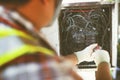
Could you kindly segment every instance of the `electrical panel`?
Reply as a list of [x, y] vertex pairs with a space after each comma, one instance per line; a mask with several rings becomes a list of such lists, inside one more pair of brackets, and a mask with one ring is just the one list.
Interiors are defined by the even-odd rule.
[[[58, 21], [59, 21], [59, 26], [60, 44], [60, 51], [61, 55], [65, 56], [66, 55], [73, 54], [75, 52], [82, 50], [88, 46], [93, 43], [98, 43], [101, 47], [109, 52], [112, 59], [111, 53], [112, 47], [112, 5], [110, 4], [89, 4], [85, 5], [77, 4], [77, 6], [73, 4], [73, 5], [68, 6], [63, 8], [60, 13]], [[94, 65], [94, 62], [89, 62], [87, 65], [88, 65]], [[80, 63], [82, 64], [86, 64], [87, 63]]]

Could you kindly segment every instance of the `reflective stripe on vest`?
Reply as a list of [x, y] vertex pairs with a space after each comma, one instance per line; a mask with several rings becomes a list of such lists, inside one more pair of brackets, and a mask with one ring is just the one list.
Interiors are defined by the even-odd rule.
[[15, 29], [7, 28], [0, 28], [0, 38], [1, 38], [9, 36], [20, 36], [31, 40], [35, 40], [35, 39], [21, 31]]
[[[54, 52], [46, 48], [38, 46], [26, 45], [21, 46], [19, 49], [18, 49], [11, 52], [4, 53], [3, 55], [0, 55], [0, 66], [5, 64], [11, 61], [11, 60], [15, 60], [14, 59], [27, 53], [32, 54], [34, 54], [36, 52], [40, 52], [47, 55], [53, 56], [54, 54]], [[34, 39], [23, 32], [17, 31], [19, 30], [11, 29], [4, 29], [0, 28], [0, 38], [3, 38], [9, 36], [19, 36], [29, 39], [34, 40], [36, 39]]]

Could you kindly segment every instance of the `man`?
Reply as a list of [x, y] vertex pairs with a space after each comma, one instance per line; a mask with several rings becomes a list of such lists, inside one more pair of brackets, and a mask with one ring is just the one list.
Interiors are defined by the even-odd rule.
[[[98, 67], [98, 69], [97, 80], [101, 79], [102, 77], [102, 80], [111, 80], [111, 78], [109, 72], [109, 57], [107, 52], [103, 50], [96, 50], [93, 54], [93, 50], [97, 47], [97, 44], [93, 44], [89, 46], [83, 50], [75, 53], [71, 55], [65, 56], [64, 59], [60, 57], [55, 56], [55, 52], [48, 43], [43, 40], [39, 35], [39, 31], [42, 27], [50, 25], [53, 19], [52, 17], [53, 17], [58, 9], [60, 4], [62, 0], [0, 0], [0, 6], [1, 4], [0, 11], [0, 61], [0, 80], [81, 80], [83, 79], [79, 76], [73, 71], [71, 66], [74, 64], [74, 65], [83, 61], [90, 61], [94, 59]], [[107, 77], [104, 77], [103, 72], [104, 74], [103, 70], [108, 71], [105, 73]], [[99, 53], [104, 54], [107, 56], [99, 55]], [[106, 57], [108, 58], [106, 61]], [[103, 60], [100, 59], [103, 58]], [[92, 57], [90, 56], [93, 55]], [[70, 63], [72, 62], [73, 64]]]

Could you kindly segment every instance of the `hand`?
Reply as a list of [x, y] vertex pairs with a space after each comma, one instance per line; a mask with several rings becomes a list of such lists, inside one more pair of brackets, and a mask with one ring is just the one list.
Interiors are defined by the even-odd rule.
[[98, 45], [99, 44], [93, 44], [89, 46], [84, 49], [85, 50], [79, 51], [74, 53], [76, 56], [78, 60], [78, 64], [84, 61], [89, 61], [87, 62], [93, 61], [93, 58], [91, 57], [94, 50]]
[[105, 50], [95, 50], [97, 51], [93, 52], [92, 56], [94, 61], [95, 61], [97, 67], [100, 63], [105, 62], [110, 63], [110, 58], [109, 53]]

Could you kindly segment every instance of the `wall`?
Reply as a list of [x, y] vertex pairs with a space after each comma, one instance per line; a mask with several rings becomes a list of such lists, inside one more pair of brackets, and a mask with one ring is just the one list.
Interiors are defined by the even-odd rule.
[[54, 25], [52, 25], [49, 27], [44, 28], [40, 31], [44, 34], [44, 36], [46, 39], [50, 44], [51, 46], [52, 44], [52, 46], [56, 51], [58, 54], [59, 56], [59, 34], [58, 27], [58, 23], [57, 19], [56, 19], [53, 24]]

